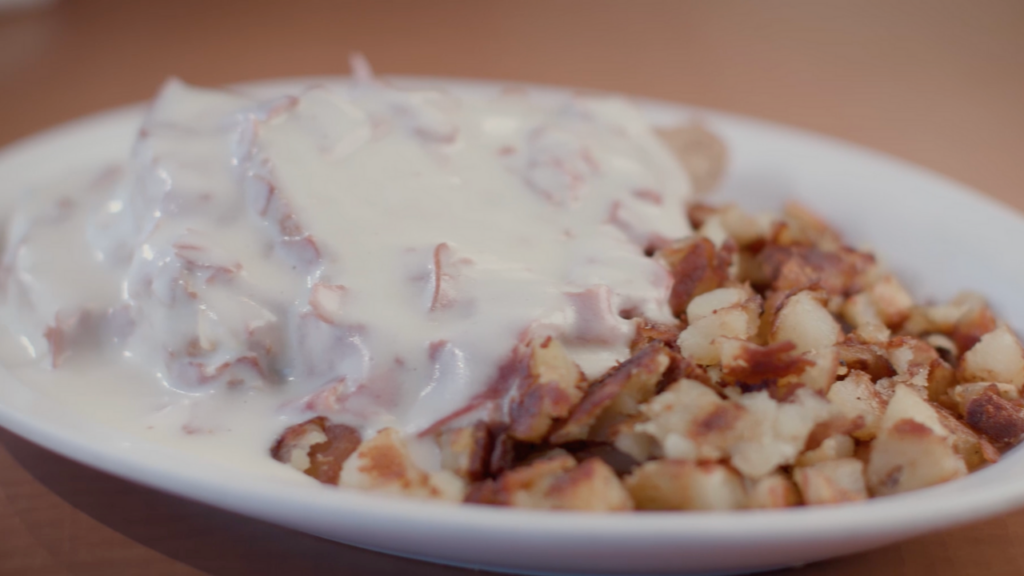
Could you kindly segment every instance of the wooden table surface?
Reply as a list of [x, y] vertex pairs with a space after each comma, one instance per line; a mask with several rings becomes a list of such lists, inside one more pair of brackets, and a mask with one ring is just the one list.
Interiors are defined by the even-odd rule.
[[[286, 2], [155, 0], [56, 2], [38, 9], [0, 12], [0, 144], [92, 111], [148, 98], [164, 77], [173, 74], [199, 84], [221, 84], [269, 77], [345, 73], [348, 52], [363, 50], [382, 73], [498, 78], [618, 90], [758, 116], [839, 136], [898, 155], [956, 178], [1022, 209], [1024, 202], [1024, 1], [872, 1], [805, 0], [746, 2], [623, 1], [470, 1]], [[0, 575], [42, 576], [338, 574], [344, 575], [469, 574], [473, 571], [442, 567], [347, 547], [155, 492], [81, 466], [0, 430]], [[1005, 516], [855, 556], [784, 572], [795, 575], [1024, 575], [1024, 511]]]

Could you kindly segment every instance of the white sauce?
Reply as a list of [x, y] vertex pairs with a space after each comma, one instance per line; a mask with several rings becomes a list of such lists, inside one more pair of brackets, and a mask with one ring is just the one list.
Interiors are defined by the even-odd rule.
[[[357, 61], [354, 87], [340, 92], [320, 87], [264, 102], [169, 81], [152, 105], [125, 170], [70, 178], [27, 195], [8, 223], [0, 289], [4, 324], [34, 361], [17, 363], [17, 374], [115, 425], [180, 442], [218, 458], [265, 458], [267, 446], [286, 425], [317, 413], [370, 430], [391, 424], [415, 435], [470, 404], [494, 386], [501, 365], [526, 338], [548, 335], [560, 337], [588, 374], [595, 376], [626, 357], [635, 324], [622, 315], [670, 320], [667, 297], [672, 282], [664, 268], [644, 254], [645, 247], [690, 233], [684, 207], [690, 180], [633, 106], [617, 98], [576, 97], [557, 106], [541, 105], [519, 92], [487, 100], [462, 100], [442, 92], [404, 91], [380, 83]], [[464, 418], [484, 417], [490, 405], [484, 404]]]

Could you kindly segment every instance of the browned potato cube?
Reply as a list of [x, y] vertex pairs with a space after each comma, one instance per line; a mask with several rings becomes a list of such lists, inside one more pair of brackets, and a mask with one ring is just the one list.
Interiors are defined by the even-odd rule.
[[804, 502], [811, 505], [830, 504], [864, 500], [868, 498], [867, 488], [865, 483], [863, 462], [855, 458], [848, 457], [819, 462], [808, 466], [798, 466], [793, 473], [795, 482], [799, 486]]
[[804, 354], [804, 358], [813, 363], [795, 379], [808, 388], [822, 394], [827, 394], [836, 380], [840, 364], [838, 350], [834, 347], [820, 348]]
[[777, 472], [748, 483], [747, 494], [747, 507], [763, 509], [780, 508], [796, 506], [802, 503], [800, 493], [796, 485], [789, 476], [780, 472]]
[[281, 434], [271, 449], [271, 454], [273, 458], [304, 472], [310, 468], [309, 450], [313, 445], [328, 441], [324, 430], [327, 422], [326, 418], [316, 417], [289, 427]]
[[[679, 349], [684, 356], [701, 365], [711, 365], [720, 362], [720, 352], [715, 340], [722, 338], [748, 339], [755, 335], [758, 328], [761, 311], [761, 301], [759, 296], [748, 296], [744, 290], [736, 288], [724, 288], [706, 294], [695, 300], [691, 307], [693, 314], [687, 313], [691, 324], [680, 333], [678, 340]], [[742, 295], [745, 299], [739, 300]]]
[[792, 464], [804, 449], [810, 434], [817, 425], [834, 417], [835, 411], [823, 397], [807, 389], [798, 389], [787, 402], [777, 402], [763, 392], [744, 394], [735, 401], [745, 409], [747, 413], [741, 422], [742, 432], [741, 438], [730, 445], [731, 465], [749, 478], [757, 478], [772, 473], [780, 466]]
[[949, 431], [953, 449], [962, 457], [969, 471], [973, 471], [988, 464], [996, 462], [1001, 458], [998, 449], [986, 438], [968, 426], [947, 409], [936, 405], [934, 407], [939, 417], [939, 421], [945, 429]]
[[795, 353], [795, 345], [788, 341], [762, 346], [741, 339], [721, 337], [716, 342], [720, 352], [723, 379], [725, 383], [737, 385], [744, 391], [752, 391], [771, 388], [782, 379], [799, 376], [816, 364], [811, 360]]
[[702, 464], [681, 460], [657, 460], [643, 464], [625, 479], [625, 485], [639, 509], [662, 510], [726, 510], [742, 508], [746, 503], [746, 496], [742, 479], [736, 471], [724, 465], [712, 463]]
[[794, 201], [788, 201], [783, 205], [783, 220], [790, 226], [791, 232], [801, 242], [829, 249], [837, 248], [842, 245], [839, 234], [829, 226], [823, 218], [804, 205]]
[[796, 351], [800, 353], [833, 346], [842, 339], [843, 333], [838, 323], [824, 305], [823, 295], [808, 291], [801, 291], [788, 298], [776, 314], [770, 335], [770, 342], [792, 341], [796, 346]]
[[869, 291], [872, 302], [883, 323], [890, 328], [898, 327], [909, 318], [913, 302], [911, 296], [898, 280], [892, 274], [886, 274], [872, 285]]
[[564, 454], [541, 459], [504, 473], [494, 485], [492, 499], [495, 503], [527, 508], [584, 510], [600, 511], [629, 510], [633, 508], [632, 500], [613, 470], [599, 459], [591, 458], [579, 465], [570, 455]]
[[657, 341], [667, 345], [674, 345], [683, 326], [677, 324], [661, 324], [642, 318], [635, 319], [636, 325], [636, 333], [630, 345], [630, 354], [634, 355], [651, 343]]
[[330, 423], [325, 417], [316, 417], [291, 427], [280, 436], [271, 451], [273, 457], [292, 466], [323, 483], [336, 484], [341, 470], [344, 463], [360, 444], [361, 436], [357, 430], [345, 425]]
[[967, 468], [962, 458], [956, 452], [946, 437], [940, 435], [933, 429], [915, 419], [903, 418], [888, 427], [873, 441], [866, 473], [867, 481], [873, 495], [882, 496], [918, 489], [961, 477], [967, 473]]
[[688, 304], [686, 311], [686, 319], [690, 325], [713, 314], [718, 310], [740, 305], [754, 294], [747, 288], [739, 287], [726, 287], [716, 289], [697, 296]]
[[642, 431], [639, 427], [646, 422], [646, 417], [642, 415], [636, 415], [620, 422], [610, 429], [609, 436], [614, 447], [618, 450], [641, 463], [649, 459], [661, 456], [661, 451], [658, 441], [648, 433]]
[[563, 425], [552, 432], [549, 439], [554, 445], [586, 439], [597, 439], [616, 423], [638, 413], [639, 405], [653, 396], [662, 377], [673, 362], [674, 353], [662, 343], [656, 341], [613, 369], [588, 389], [583, 398], [572, 411]]
[[845, 367], [849, 370], [857, 370], [866, 373], [871, 381], [896, 375], [896, 372], [889, 360], [887, 351], [876, 345], [861, 342], [848, 338], [835, 347], [838, 353], [840, 365]]
[[722, 286], [729, 280], [729, 268], [732, 263], [732, 250], [724, 249], [720, 252], [711, 241], [700, 236], [692, 236], [667, 246], [657, 253], [658, 258], [672, 274], [674, 281], [669, 300], [672, 311], [677, 316], [682, 315], [693, 298]]
[[978, 342], [963, 354], [958, 371], [961, 382], [1001, 382], [1015, 385], [1019, 390], [1024, 383], [1024, 350], [1017, 338], [1005, 325], [982, 336]]
[[1019, 405], [1004, 399], [998, 392], [998, 387], [991, 386], [979, 394], [975, 395], [966, 402], [964, 408], [964, 418], [966, 423], [987, 436], [997, 447], [1009, 447], [1018, 444], [1024, 436], [1024, 412]]
[[557, 477], [548, 487], [543, 496], [544, 507], [555, 509], [590, 511], [628, 511], [633, 509], [633, 500], [614, 471], [609, 465], [597, 458], [590, 458]]
[[855, 328], [857, 336], [863, 341], [873, 343], [884, 343], [890, 338], [890, 331], [883, 320], [880, 312], [875, 305], [870, 293], [862, 292], [849, 297], [843, 304], [841, 308], [841, 313], [844, 320]]
[[866, 373], [858, 371], [853, 371], [844, 379], [834, 383], [827, 394], [827, 398], [831, 404], [845, 415], [851, 418], [863, 418], [863, 427], [859, 430], [852, 433], [853, 437], [860, 440], [871, 440], [877, 434], [881, 420], [887, 405], [886, 399], [879, 393], [874, 384]]
[[950, 392], [950, 396], [956, 404], [959, 412], [962, 415], [966, 414], [966, 407], [968, 402], [972, 399], [986, 391], [991, 390], [1004, 399], [1012, 402], [1020, 399], [1020, 392], [1018, 388], [1011, 384], [984, 382], [975, 382], [955, 386]]
[[718, 460], [726, 457], [730, 446], [737, 441], [743, 432], [742, 423], [747, 411], [737, 403], [725, 401], [713, 390], [699, 382], [685, 379], [676, 382], [641, 408], [642, 413], [649, 420], [636, 425], [636, 430], [650, 435], [660, 443], [660, 452], [669, 458], [708, 461]]
[[965, 293], [955, 298], [950, 304], [954, 311], [958, 312], [955, 317], [955, 321], [949, 333], [951, 338], [962, 353], [970, 349], [986, 334], [996, 329], [997, 325], [995, 317], [989, 308], [983, 297], [975, 294]]
[[510, 425], [507, 433], [514, 438], [527, 442], [540, 442], [548, 433], [554, 420], [565, 418], [582, 398], [587, 384], [583, 373], [578, 366], [570, 357], [560, 342], [549, 337], [531, 345], [527, 379], [510, 406]]
[[806, 451], [798, 457], [795, 463], [796, 466], [812, 466], [816, 464], [830, 460], [835, 460], [845, 458], [853, 458], [855, 451], [855, 441], [851, 436], [844, 434], [837, 434], [825, 439], [819, 446], [811, 450]]
[[452, 472], [467, 481], [477, 481], [482, 479], [486, 476], [494, 442], [491, 432], [486, 424], [481, 421], [474, 424], [442, 432], [437, 439], [441, 454], [441, 463], [443, 468]]
[[465, 493], [465, 485], [456, 475], [446, 470], [433, 473], [426, 472], [413, 461], [399, 432], [392, 428], [386, 428], [361, 444], [345, 463], [341, 471], [339, 485], [346, 487], [417, 498], [425, 498], [461, 502]]

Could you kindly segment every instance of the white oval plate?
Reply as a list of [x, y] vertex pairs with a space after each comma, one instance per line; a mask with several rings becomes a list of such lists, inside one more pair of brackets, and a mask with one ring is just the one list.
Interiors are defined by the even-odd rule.
[[[1009, 511], [1024, 504], [1024, 452], [1015, 449], [997, 465], [951, 483], [903, 495], [856, 504], [777, 511], [650, 513], [604, 515], [447, 505], [388, 498], [327, 487], [304, 487], [275, 478], [246, 475], [92, 422], [12, 377], [0, 366], [0, 425], [69, 458], [127, 479], [197, 501], [350, 544], [442, 562], [511, 571], [598, 573], [697, 573], [747, 571], [805, 563], [854, 552]], [[1012, 258], [1012, 247], [1024, 246], [1024, 219], [1013, 210], [945, 178], [892, 158], [825, 137], [745, 118], [666, 103], [636, 100], [657, 124], [685, 121], [697, 113], [727, 141], [732, 158], [729, 176], [717, 198], [741, 199], [747, 206], [776, 209], [783, 198], [797, 198], [823, 213], [855, 244], [871, 243], [920, 298], [946, 298], [963, 288], [987, 294], [1000, 316], [1019, 329], [1024, 322], [1024, 267]], [[89, 117], [48, 131], [18, 143], [0, 153], [0, 214], [5, 213], [19, 190], [61, 172], [125, 158], [144, 108], [136, 106]], [[442, 85], [469, 97], [497, 92], [499, 84], [409, 78], [402, 83]], [[344, 80], [320, 78], [260, 83], [242, 89], [261, 93], [293, 90], [312, 81], [334, 83]], [[566, 89], [536, 88], [539, 98], [565, 96]]]

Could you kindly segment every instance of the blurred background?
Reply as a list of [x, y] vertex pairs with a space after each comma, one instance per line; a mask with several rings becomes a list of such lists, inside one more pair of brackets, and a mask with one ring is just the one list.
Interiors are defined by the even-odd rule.
[[[197, 84], [219, 85], [263, 78], [346, 73], [347, 54], [362, 50], [380, 73], [492, 78], [613, 90], [746, 114], [826, 133], [895, 154], [969, 184], [1020, 209], [1024, 206], [1024, 7], [1021, 0], [788, 0], [691, 2], [682, 0], [390, 0], [368, 1], [152, 0], [0, 0], [0, 145], [85, 114], [149, 98], [169, 74]], [[347, 548], [161, 495], [71, 463], [5, 433], [0, 435], [0, 575], [131, 574], [472, 574]], [[1024, 555], [1016, 551], [1024, 536], [1024, 514], [1019, 513], [979, 525], [923, 538], [868, 554], [802, 569], [798, 574], [1024, 574]]]
[[1017, 0], [792, 0], [691, 2], [680, 0], [534, 0], [475, 2], [471, 0], [290, 1], [228, 0], [106, 0], [52, 1], [12, 0], [16, 7], [0, 12], [0, 144], [86, 113], [148, 98], [168, 74], [199, 84], [222, 84], [269, 77], [346, 73], [346, 54], [362, 50], [381, 73], [495, 78], [617, 90], [753, 115], [840, 136], [923, 164], [1024, 207], [1024, 170], [1019, 159], [1024, 144], [1024, 3]]

